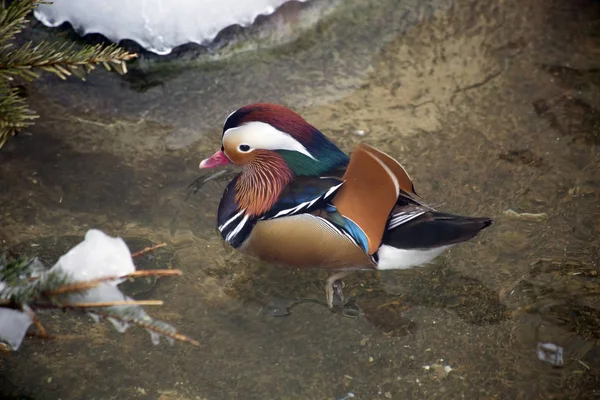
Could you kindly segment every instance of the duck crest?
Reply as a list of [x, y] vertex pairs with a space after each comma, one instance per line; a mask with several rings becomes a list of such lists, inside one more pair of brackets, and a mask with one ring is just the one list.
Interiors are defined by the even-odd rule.
[[267, 123], [279, 130], [288, 133], [303, 143], [311, 140], [313, 127], [303, 118], [298, 114], [285, 107], [276, 104], [262, 103], [257, 103], [242, 107], [230, 115], [227, 119], [223, 129], [223, 133], [231, 128], [239, 126], [249, 122], [258, 121]]

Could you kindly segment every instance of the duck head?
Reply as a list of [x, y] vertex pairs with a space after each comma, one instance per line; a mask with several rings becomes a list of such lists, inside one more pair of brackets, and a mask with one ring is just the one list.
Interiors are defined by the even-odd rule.
[[213, 168], [231, 163], [249, 169], [277, 167], [286, 169], [295, 176], [317, 176], [348, 162], [348, 157], [332, 143], [317, 129], [292, 110], [280, 105], [263, 103], [244, 106], [228, 116], [224, 124], [221, 149], [211, 156], [200, 163], [200, 168]]
[[224, 123], [221, 149], [200, 163], [199, 168], [212, 168], [232, 163], [243, 168], [236, 182], [236, 202], [239, 208], [253, 215], [258, 215], [270, 209], [277, 200], [284, 187], [296, 177], [303, 176], [320, 176], [336, 168], [346, 165], [350, 159], [318, 130], [293, 111], [281, 105], [262, 103], [245, 106], [230, 114]]

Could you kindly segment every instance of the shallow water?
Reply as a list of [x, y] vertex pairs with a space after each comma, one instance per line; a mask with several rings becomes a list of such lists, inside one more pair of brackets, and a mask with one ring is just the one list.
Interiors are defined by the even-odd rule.
[[[48, 342], [30, 338], [18, 353], [0, 358], [0, 393], [6, 396], [28, 395], [35, 399], [337, 399], [352, 391], [357, 399], [558, 398], [597, 398], [600, 385], [600, 298], [599, 294], [600, 214], [600, 5], [593, 1], [540, 0], [440, 3], [381, 1], [368, 4], [350, 1], [304, 37], [290, 45], [254, 54], [240, 54], [221, 62], [199, 62], [139, 69], [124, 78], [98, 71], [86, 83], [48, 78], [30, 89], [31, 101], [42, 117], [30, 133], [13, 138], [0, 153], [0, 198], [3, 247], [40, 242], [43, 238], [84, 234], [92, 226], [113, 234], [169, 242], [173, 266], [184, 270], [185, 276], [157, 282], [150, 297], [166, 300], [164, 306], [147, 310], [202, 342], [198, 348], [184, 344], [152, 346], [146, 333], [131, 330], [122, 335], [103, 324], [92, 325], [85, 317], [44, 318], [45, 325], [55, 333], [75, 333], [68, 339]], [[186, 186], [198, 176], [197, 162], [218, 148], [222, 120], [239, 105], [262, 100], [282, 102], [295, 109], [347, 151], [362, 140], [400, 159], [415, 181], [417, 191], [431, 204], [450, 212], [495, 217], [496, 223], [474, 240], [454, 248], [432, 265], [417, 270], [356, 274], [346, 280], [345, 295], [353, 295], [365, 315], [352, 320], [332, 313], [317, 302], [297, 302], [301, 299], [323, 299], [323, 271], [282, 270], [242, 257], [223, 244], [215, 228], [217, 205], [228, 176], [207, 184], [196, 194], [188, 196]], [[564, 363], [559, 368], [537, 358], [538, 342], [562, 346]]]

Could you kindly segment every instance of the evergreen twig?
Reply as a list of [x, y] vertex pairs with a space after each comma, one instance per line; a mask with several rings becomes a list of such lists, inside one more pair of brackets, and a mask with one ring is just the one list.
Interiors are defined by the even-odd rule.
[[102, 46], [104, 45], [85, 46], [78, 50], [74, 44], [68, 44], [56, 45], [44, 42], [35, 45], [30, 41], [21, 47], [13, 50], [0, 50], [0, 78], [11, 80], [15, 75], [27, 81], [37, 79], [40, 75], [36, 69], [52, 73], [64, 80], [73, 74], [85, 81], [85, 75], [93, 70], [97, 65], [102, 64], [109, 70], [114, 69], [120, 73], [127, 73], [125, 62], [133, 59], [137, 56], [122, 49], [116, 45]]
[[38, 116], [35, 112], [30, 109], [25, 99], [18, 94], [18, 89], [14, 88], [9, 88], [4, 82], [0, 81], [0, 149], [4, 144], [9, 136], [13, 136], [18, 131], [33, 124], [33, 122]]
[[29, 108], [25, 99], [19, 95], [17, 90], [8, 85], [17, 78], [26, 81], [36, 80], [42, 72], [49, 72], [62, 79], [74, 75], [85, 81], [86, 75], [101, 64], [109, 70], [114, 70], [121, 74], [127, 73], [126, 62], [136, 58], [137, 54], [127, 52], [116, 45], [93, 45], [77, 46], [73, 44], [66, 44], [58, 45], [51, 43], [43, 42], [36, 44], [28, 42], [20, 47], [13, 47], [14, 37], [19, 34], [28, 22], [28, 17], [37, 5], [50, 3], [43, 0], [14, 0], [7, 6], [3, 0], [0, 4], [0, 149], [4, 144], [9, 136], [13, 136], [21, 130], [33, 124], [33, 120], [37, 118], [37, 114]]
[[0, 48], [5, 49], [12, 46], [11, 42], [18, 33], [24, 28], [28, 21], [27, 17], [32, 10], [40, 4], [49, 4], [49, 1], [37, 0], [18, 0], [13, 2], [7, 7], [4, 0], [0, 6]]
[[[22, 257], [14, 259], [10, 259], [5, 256], [0, 256], [0, 309], [9, 308], [29, 314], [34, 324], [39, 330], [38, 336], [45, 338], [51, 337], [35, 315], [36, 310], [65, 310], [85, 312], [109, 319], [124, 326], [128, 324], [138, 327], [173, 340], [188, 342], [195, 345], [200, 345], [197, 341], [178, 332], [173, 326], [152, 318], [145, 313], [141, 306], [164, 305], [162, 300], [134, 300], [121, 294], [123, 300], [114, 300], [102, 301], [102, 297], [97, 301], [85, 301], [85, 297], [80, 296], [100, 285], [128, 278], [134, 278], [152, 276], [166, 276], [181, 275], [183, 271], [174, 269], [138, 270], [123, 276], [111, 276], [80, 282], [72, 282], [69, 274], [56, 271], [49, 271], [36, 259], [29, 259]], [[143, 254], [164, 246], [155, 244], [136, 253]]]

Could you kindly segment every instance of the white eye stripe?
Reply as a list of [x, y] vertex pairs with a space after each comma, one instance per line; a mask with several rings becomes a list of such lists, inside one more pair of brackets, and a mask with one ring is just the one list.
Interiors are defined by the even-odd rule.
[[228, 129], [223, 136], [223, 144], [227, 140], [237, 138], [244, 144], [248, 145], [253, 149], [280, 150], [289, 150], [299, 152], [314, 160], [317, 160], [301, 143], [288, 134], [279, 130], [267, 123], [257, 121], [253, 121], [240, 126]]

